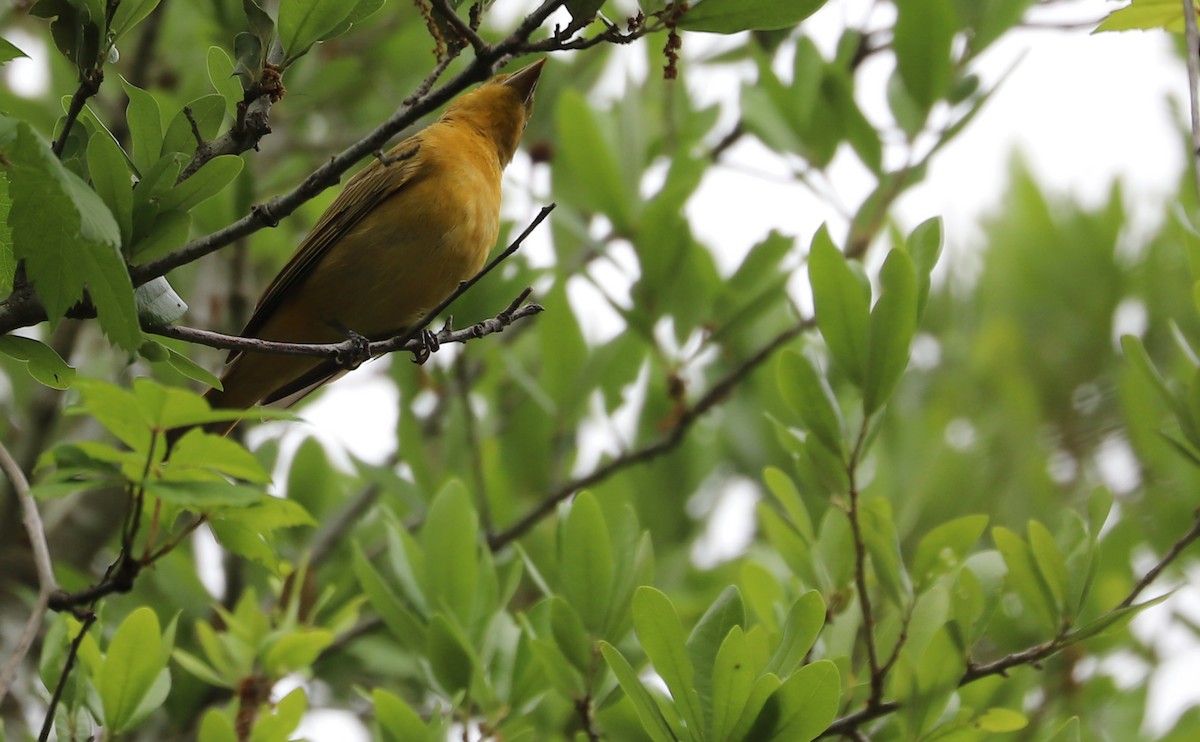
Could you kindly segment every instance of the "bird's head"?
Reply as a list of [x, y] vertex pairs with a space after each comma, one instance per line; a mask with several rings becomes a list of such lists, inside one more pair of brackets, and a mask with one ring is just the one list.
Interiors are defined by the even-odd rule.
[[497, 75], [452, 103], [443, 115], [442, 120], [466, 124], [478, 129], [495, 142], [501, 166], [506, 166], [515, 153], [532, 109], [535, 90], [546, 59], [542, 58], [512, 73]]

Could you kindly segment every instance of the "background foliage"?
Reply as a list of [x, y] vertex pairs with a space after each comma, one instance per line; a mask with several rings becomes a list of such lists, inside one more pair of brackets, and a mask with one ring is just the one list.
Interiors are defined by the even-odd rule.
[[[1038, 739], [1140, 739], [1145, 733], [1146, 683], [1119, 688], [1108, 660], [1135, 655], [1151, 672], [1161, 658], [1126, 627], [1161, 568], [1168, 586], [1193, 564], [1200, 437], [1197, 195], [1186, 179], [1155, 233], [1131, 246], [1120, 188], [1098, 209], [1046, 195], [1019, 164], [987, 223], [979, 276], [956, 283], [933, 273], [944, 242], [940, 220], [899, 224], [892, 207], [990, 98], [975, 67], [1033, 4], [1008, 0], [912, 0], [883, 4], [821, 52], [803, 22], [820, 0], [703, 0], [686, 9], [653, 0], [496, 3], [283, 0], [264, 9], [249, 0], [45, 0], [4, 10], [3, 25], [54, 44], [48, 95], [31, 99], [0, 89], [0, 244], [3, 467], [11, 484], [0, 504], [4, 676], [3, 735], [133, 739], [288, 740], [307, 711], [339, 709], [383, 739], [552, 740]], [[173, 322], [235, 333], [257, 293], [336, 194], [331, 179], [508, 58], [552, 53], [512, 179], [505, 245], [551, 200], [558, 206], [534, 235], [547, 252], [521, 251], [453, 305], [460, 326], [495, 316], [529, 285], [545, 312], [414, 366], [394, 357], [385, 374], [399, 392], [395, 449], [385, 463], [338, 463], [311, 437], [288, 457], [270, 436], [250, 453], [235, 442], [193, 431], [164, 459], [164, 431], [217, 418], [191, 391], [220, 364], [219, 352], [147, 332]], [[691, 230], [683, 207], [737, 141], [757, 139], [797, 181], [816, 187], [836, 158], [855, 158], [876, 186], [836, 230], [766, 236], [727, 271], [728, 249]], [[748, 482], [757, 494], [753, 539], [738, 556], [701, 568], [707, 535]], [[689, 83], [724, 67], [754, 70], [730, 113], [697, 105]], [[1149, 16], [1151, 0], [1109, 19], [1109, 28], [1174, 26], [1182, 11]], [[869, 89], [861, 65], [879, 54], [895, 62], [885, 90]], [[1200, 714], [1191, 709], [1162, 739], [1196, 739]], [[43, 522], [22, 518], [23, 481], [31, 480]], [[859, 105], [868, 96], [887, 97], [888, 115], [875, 121]], [[1118, 316], [1144, 315], [1137, 335], [1116, 339]], [[630, 58], [651, 70], [642, 80], [623, 79]], [[36, 553], [44, 529], [54, 569]], [[1114, 458], [1136, 461], [1113, 478]]]

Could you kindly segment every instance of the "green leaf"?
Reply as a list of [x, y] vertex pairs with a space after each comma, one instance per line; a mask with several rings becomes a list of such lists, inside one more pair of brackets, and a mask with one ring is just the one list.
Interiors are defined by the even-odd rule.
[[[627, 230], [633, 222], [633, 210], [630, 194], [623, 179], [612, 144], [602, 129], [593, 106], [582, 94], [572, 88], [566, 88], [559, 97], [556, 113], [559, 155], [563, 172], [560, 176], [556, 167], [556, 187], [569, 185], [568, 192], [570, 202], [583, 209], [601, 212], [610, 218], [618, 229]], [[570, 180], [561, 182], [564, 177]]]
[[159, 158], [163, 140], [162, 119], [157, 100], [150, 93], [137, 87], [123, 77], [121, 81], [129, 100], [126, 110], [126, 118], [132, 141], [134, 163], [140, 173], [146, 174]]
[[324, 41], [344, 34], [355, 26], [360, 24], [379, 10], [384, 5], [384, 0], [358, 0], [347, 17], [331, 30], [323, 35], [320, 40]]
[[781, 742], [808, 742], [820, 736], [836, 717], [840, 695], [840, 675], [835, 664], [828, 660], [821, 660], [803, 667], [784, 682], [770, 697], [750, 733], [751, 738]]
[[53, 348], [31, 338], [10, 334], [0, 337], [0, 353], [25, 363], [28, 373], [41, 384], [56, 389], [63, 390], [69, 388], [75, 379], [76, 370], [65, 362]]
[[353, 571], [369, 601], [392, 635], [405, 647], [411, 649], [423, 648], [425, 641], [425, 629], [384, 581], [365, 556], [359, 543], [353, 542]]
[[473, 661], [469, 650], [461, 640], [459, 635], [442, 614], [438, 613], [431, 618], [428, 628], [426, 647], [426, 655], [436, 678], [444, 690], [451, 694], [470, 688], [473, 671]]
[[929, 531], [919, 542], [912, 564], [912, 569], [918, 588], [929, 585], [935, 578], [950, 571], [964, 560], [969, 550], [979, 539], [986, 528], [989, 518], [985, 515], [970, 515], [940, 524]]
[[120, 252], [121, 229], [99, 196], [72, 172], [66, 170], [25, 122], [6, 127], [7, 120], [0, 119], [0, 143], [11, 163], [8, 173], [12, 203], [8, 223], [11, 228], [14, 258], [25, 261], [26, 272], [54, 325], [82, 297], [85, 286], [98, 312], [100, 325], [112, 340], [131, 352], [142, 344], [133, 297], [133, 288]]
[[800, 417], [805, 427], [832, 452], [840, 456], [844, 454], [843, 424], [831, 391], [823, 378], [814, 368], [807, 358], [799, 352], [789, 349], [781, 355], [777, 376], [782, 397]]
[[931, 274], [939, 259], [943, 245], [943, 234], [942, 221], [939, 216], [924, 221], [911, 232], [907, 240], [907, 247], [915, 265], [918, 287], [917, 317], [922, 317], [926, 305], [931, 283]]
[[104, 710], [105, 725], [114, 733], [126, 731], [143, 699], [150, 691], [159, 675], [166, 667], [167, 657], [162, 648], [160, 627], [156, 614], [150, 608], [142, 607], [134, 610], [121, 624], [110, 643], [96, 680]]
[[267, 495], [257, 488], [233, 483], [210, 481], [183, 481], [177, 482], [160, 481], [145, 483], [146, 493], [171, 504], [199, 512], [248, 507], [257, 503]]
[[325, 629], [301, 628], [282, 636], [268, 647], [262, 661], [264, 666], [270, 677], [279, 677], [309, 668], [326, 648], [332, 644], [334, 638], [333, 633]]
[[896, 533], [894, 519], [889, 501], [882, 498], [874, 498], [866, 503], [860, 511], [864, 542], [870, 554], [873, 570], [885, 594], [898, 606], [904, 606], [912, 596], [911, 582], [903, 564], [898, 537]]
[[678, 26], [684, 30], [727, 34], [748, 31], [774, 30], [793, 27], [823, 6], [827, 0], [702, 0], [686, 11]]
[[122, 246], [129, 246], [132, 238], [133, 186], [125, 155], [118, 145], [107, 132], [99, 131], [90, 138], [88, 146], [88, 169], [93, 188], [104, 202], [119, 226]]
[[711, 686], [712, 690], [712, 717], [710, 738], [714, 740], [731, 739], [730, 733], [743, 712], [754, 685], [755, 673], [744, 631], [741, 626], [734, 626], [723, 640], [713, 663]]
[[881, 295], [870, 315], [869, 348], [863, 395], [864, 414], [871, 415], [885, 403], [908, 364], [910, 345], [916, 329], [917, 309], [917, 292], [916, 277], [912, 261], [906, 251], [897, 249], [890, 252], [880, 272]]
[[[226, 113], [226, 102], [221, 94], [209, 94], [193, 100], [177, 113], [168, 127], [164, 136], [160, 156], [175, 152], [182, 153], [190, 157], [197, 148], [196, 131], [206, 143], [216, 137]], [[192, 113], [189, 121], [187, 111]], [[195, 132], [192, 125], [193, 119], [195, 123]]]
[[803, 502], [800, 494], [791, 478], [781, 470], [774, 467], [767, 467], [764, 471], [764, 481], [773, 497], [780, 504], [798, 533], [808, 542], [815, 541], [815, 534], [809, 513]]
[[1060, 617], [1056, 608], [1055, 598], [1041, 576], [1036, 564], [1030, 547], [1013, 532], [1002, 527], [995, 527], [991, 533], [1008, 569], [1008, 583], [1020, 596], [1026, 610], [1032, 613], [1041, 623], [1043, 628], [1052, 632], [1058, 631]]
[[1056, 608], [1060, 613], [1065, 609], [1068, 584], [1068, 577], [1065, 558], [1047, 528], [1041, 523], [1035, 520], [1030, 520], [1027, 525], [1031, 552], [1040, 573], [1056, 602]]
[[222, 97], [225, 102], [225, 113], [231, 117], [236, 116], [238, 104], [243, 100], [244, 95], [241, 85], [233, 73], [233, 62], [222, 48], [212, 45], [208, 50], [206, 61], [208, 76], [211, 85]]
[[949, 90], [952, 70], [951, 49], [957, 27], [956, 11], [951, 0], [906, 0], [898, 5], [898, 15], [894, 30], [893, 47], [895, 51], [898, 71], [906, 89], [916, 103], [928, 110], [936, 100], [944, 96]]
[[1096, 28], [1096, 33], [1135, 30], [1163, 29], [1175, 32], [1183, 32], [1185, 25], [1182, 3], [1171, 0], [1134, 0], [1129, 6], [1112, 11]]
[[148, 16], [159, 5], [159, 0], [121, 0], [114, 13], [109, 29], [109, 33], [114, 43], [120, 40], [125, 34]]
[[168, 211], [159, 213], [147, 232], [132, 247], [130, 257], [140, 263], [144, 263], [166, 254], [182, 246], [189, 236], [192, 220], [191, 213], [178, 211]]
[[594, 496], [586, 491], [577, 494], [566, 517], [562, 520], [559, 533], [560, 565], [563, 593], [593, 634], [600, 635], [608, 609], [613, 585], [613, 557], [608, 529], [602, 512]]
[[746, 622], [745, 607], [737, 584], [725, 588], [696, 624], [687, 640], [686, 648], [694, 670], [694, 686], [699, 697], [705, 720], [711, 721], [714, 704], [722, 701], [715, 694], [713, 680], [716, 657], [726, 637], [735, 629], [744, 629]]
[[171, 470], [192, 468], [213, 470], [232, 477], [250, 482], [267, 483], [271, 478], [270, 473], [264, 469], [255, 456], [238, 443], [225, 437], [207, 433], [197, 428], [189, 431], [180, 438], [172, 449], [169, 465]]
[[17, 58], [28, 58], [28, 55], [21, 50], [6, 39], [0, 38], [0, 65], [4, 64]]
[[751, 733], [751, 729], [756, 726], [759, 721], [765, 705], [782, 684], [779, 678], [772, 674], [764, 674], [757, 679], [745, 704], [741, 715], [727, 739], [734, 740], [742, 740], [746, 741], [762, 739], [761, 737], [748, 737]]
[[239, 738], [232, 720], [218, 709], [212, 708], [204, 716], [199, 727], [198, 736], [198, 742], [239, 742]]
[[233, 181], [242, 170], [245, 162], [237, 155], [220, 155], [207, 162], [198, 170], [185, 180], [179, 183], [162, 197], [159, 202], [160, 211], [168, 211], [172, 210], [185, 211], [217, 194]]
[[1028, 724], [1027, 718], [1020, 712], [1005, 708], [994, 707], [988, 709], [981, 715], [974, 720], [974, 726], [983, 731], [991, 733], [1004, 733], [1017, 731], [1025, 728]]
[[416, 712], [400, 697], [382, 688], [377, 688], [372, 691], [371, 696], [375, 712], [375, 717], [382, 731], [386, 742], [412, 742], [428, 739], [429, 730]]
[[692, 737], [698, 740], [704, 729], [702, 703], [695, 685], [695, 673], [684, 639], [683, 627], [673, 606], [665, 594], [651, 587], [644, 586], [637, 589], [633, 599], [633, 617], [638, 639], [655, 668], [666, 684]]
[[278, 16], [279, 39], [286, 53], [285, 68], [288, 63], [304, 55], [315, 42], [334, 29], [355, 10], [355, 5], [343, 0], [280, 0]]
[[451, 613], [465, 626], [471, 619], [478, 572], [478, 519], [465, 488], [459, 481], [451, 481], [436, 495], [420, 534], [420, 540], [425, 556], [424, 565], [425, 569], [424, 592], [430, 602], [431, 611], [445, 610]]
[[810, 590], [799, 597], [789, 611], [783, 627], [783, 633], [780, 644], [767, 667], [768, 672], [785, 677], [789, 675], [801, 664], [825, 626], [826, 612], [826, 604], [817, 590]]
[[636, 672], [620, 652], [607, 642], [601, 641], [599, 645], [603, 657], [617, 679], [622, 689], [633, 704], [644, 729], [653, 742], [678, 742], [657, 704], [642, 684]]
[[832, 356], [854, 383], [861, 385], [866, 377], [868, 342], [868, 319], [870, 311], [870, 291], [851, 270], [845, 257], [834, 245], [826, 227], [822, 226], [814, 236], [809, 255], [809, 275], [812, 286], [814, 306], [817, 324]]

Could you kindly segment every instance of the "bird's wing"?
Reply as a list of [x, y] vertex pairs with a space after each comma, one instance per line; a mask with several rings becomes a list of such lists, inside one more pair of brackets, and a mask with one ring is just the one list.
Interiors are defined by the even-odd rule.
[[[241, 334], [245, 337], [255, 337], [288, 293], [291, 288], [306, 277], [335, 244], [372, 210], [385, 200], [412, 182], [421, 169], [421, 139], [419, 134], [405, 141], [388, 153], [386, 162], [377, 160], [356, 175], [328, 208], [291, 258], [264, 292]], [[239, 355], [239, 350], [229, 353], [227, 364]]]

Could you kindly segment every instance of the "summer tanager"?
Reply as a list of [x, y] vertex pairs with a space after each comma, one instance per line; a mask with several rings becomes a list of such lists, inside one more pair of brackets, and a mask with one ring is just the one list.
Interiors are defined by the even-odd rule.
[[[498, 236], [502, 172], [515, 153], [532, 109], [534, 93], [545, 59], [510, 74], [496, 76], [453, 102], [436, 122], [403, 141], [352, 178], [263, 294], [241, 335], [276, 341], [307, 343], [339, 342], [353, 333], [375, 341], [399, 335], [479, 270]], [[291, 403], [338, 375], [336, 368], [322, 374], [323, 357], [233, 352], [222, 380], [223, 390], [212, 389], [207, 396], [212, 407], [241, 408], [281, 401]]]

